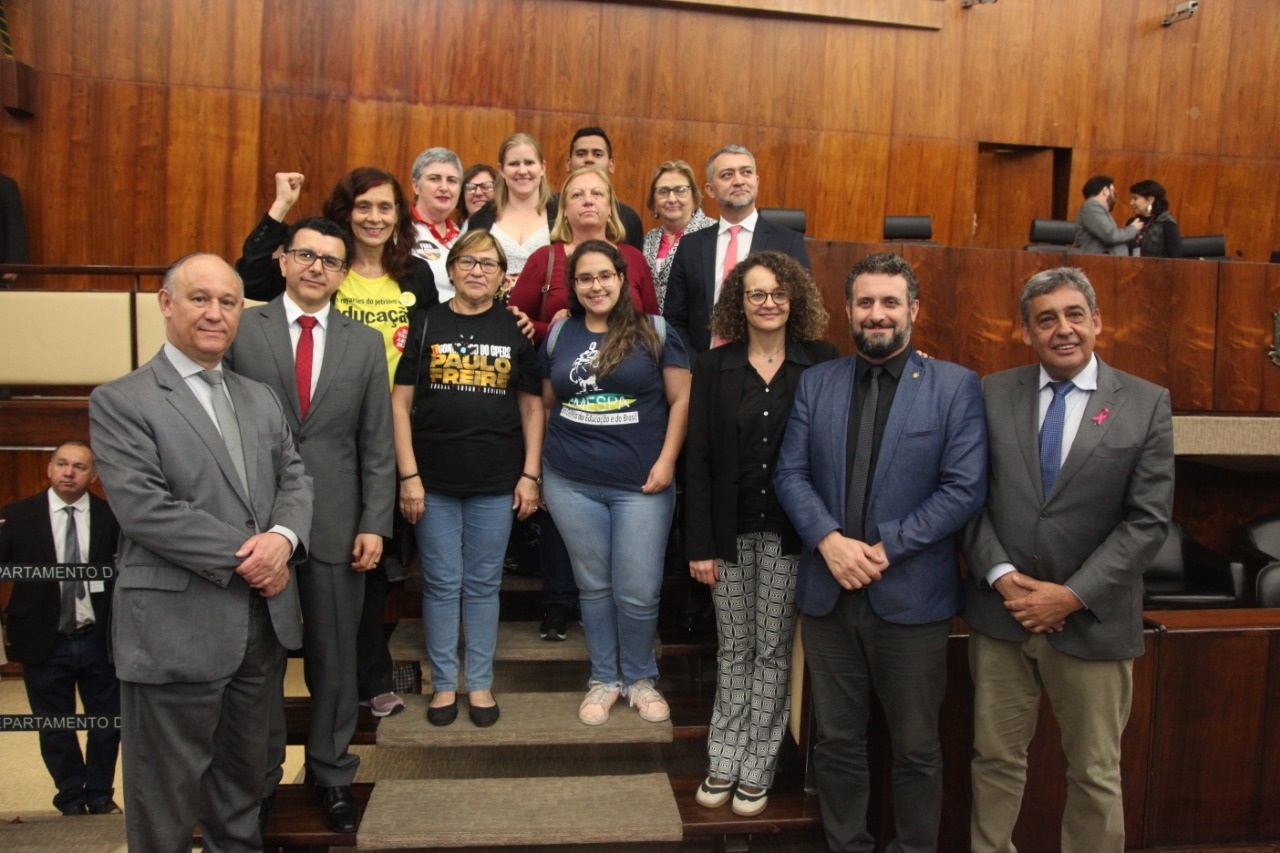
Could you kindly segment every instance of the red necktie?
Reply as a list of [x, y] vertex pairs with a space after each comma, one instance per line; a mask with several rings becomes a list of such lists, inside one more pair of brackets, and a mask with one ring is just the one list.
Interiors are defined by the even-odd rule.
[[724, 257], [721, 284], [728, 279], [732, 271], [738, 263], [738, 235], [744, 226], [738, 225], [733, 225], [728, 228], [729, 238]]
[[301, 418], [306, 419], [311, 399], [312, 371], [314, 344], [312, 329], [319, 323], [315, 317], [303, 315], [297, 321], [301, 329], [296, 351], [295, 364], [295, 371], [300, 407]]

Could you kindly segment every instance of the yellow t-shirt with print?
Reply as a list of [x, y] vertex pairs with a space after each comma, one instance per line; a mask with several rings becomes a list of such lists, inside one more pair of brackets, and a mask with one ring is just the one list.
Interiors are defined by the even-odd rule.
[[378, 331], [384, 338], [390, 378], [393, 384], [396, 368], [404, 349], [408, 332], [409, 312], [416, 300], [411, 292], [402, 292], [398, 284], [387, 275], [371, 279], [349, 270], [333, 301], [333, 306], [337, 311]]

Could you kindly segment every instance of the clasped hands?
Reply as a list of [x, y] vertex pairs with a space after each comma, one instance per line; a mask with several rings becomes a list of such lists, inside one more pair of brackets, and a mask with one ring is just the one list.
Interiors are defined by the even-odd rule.
[[871, 546], [865, 542], [847, 537], [836, 531], [832, 531], [818, 543], [818, 549], [832, 575], [843, 588], [853, 590], [864, 588], [880, 578], [889, 565], [882, 542]]
[[1067, 616], [1083, 607], [1082, 601], [1065, 585], [1038, 580], [1015, 570], [1002, 576], [995, 581], [994, 588], [1005, 598], [1004, 605], [1014, 619], [1025, 629], [1033, 633], [1055, 633], [1063, 630]]
[[269, 531], [251, 536], [234, 555], [243, 561], [234, 569], [250, 586], [266, 597], [273, 597], [285, 589], [289, 581], [288, 557], [293, 553], [293, 546], [287, 538], [279, 533]]

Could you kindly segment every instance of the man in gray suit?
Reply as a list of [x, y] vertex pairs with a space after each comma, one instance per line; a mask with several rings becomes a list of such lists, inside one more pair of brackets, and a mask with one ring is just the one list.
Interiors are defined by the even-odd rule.
[[295, 448], [281, 404], [266, 386], [221, 369], [221, 360], [235, 336], [244, 303], [242, 284], [233, 269], [218, 256], [197, 253], [180, 259], [167, 271], [159, 299], [168, 341], [150, 362], [123, 378], [97, 388], [89, 400], [90, 427], [100, 476], [122, 528], [112, 630], [114, 658], [121, 685], [124, 785], [129, 849], [140, 851], [187, 851], [197, 820], [208, 852], [261, 849], [257, 814], [266, 760], [271, 680], [286, 649], [300, 646], [303, 628], [289, 561], [304, 557], [312, 519], [312, 485]]
[[[248, 309], [225, 363], [231, 370], [269, 386], [281, 401], [317, 495], [307, 563], [299, 567], [297, 579], [304, 621], [304, 671], [312, 702], [306, 753], [308, 776], [314, 780], [326, 823], [333, 832], [355, 832], [359, 814], [349, 789], [360, 760], [347, 749], [357, 725], [356, 634], [362, 611], [364, 579], [361, 573], [378, 566], [384, 536], [391, 536], [395, 467], [388, 375], [383, 340], [372, 328], [332, 310], [330, 300], [342, 281], [352, 251], [351, 236], [335, 222], [319, 217], [300, 220], [289, 230], [279, 262], [287, 291], [268, 305]], [[280, 778], [286, 740], [282, 687], [284, 670], [282, 666], [273, 703], [268, 775], [264, 792], [264, 819]]]
[[1120, 768], [1120, 739], [1131, 708], [1132, 659], [1142, 654], [1142, 574], [1166, 537], [1171, 513], [1174, 463], [1169, 391], [1105, 365], [1092, 351], [1102, 325], [1093, 288], [1081, 270], [1062, 267], [1038, 273], [1027, 282], [1021, 294], [1022, 336], [1040, 362], [987, 377], [983, 387], [990, 442], [989, 492], [986, 507], [966, 529], [964, 548], [969, 567], [964, 616], [973, 629], [969, 644], [970, 667], [975, 685], [975, 755], [972, 766], [971, 848], [975, 851], [1014, 851], [1011, 839], [1025, 785], [1027, 748], [1034, 731], [1041, 690], [1047, 694], [1060, 726], [1069, 769], [1060, 848], [1067, 853], [1119, 853], [1125, 847]]
[[1115, 204], [1114, 180], [1110, 176], [1098, 175], [1089, 178], [1081, 189], [1086, 200], [1077, 213], [1074, 221], [1076, 228], [1074, 245], [1084, 253], [1095, 254], [1110, 254], [1124, 256], [1129, 254], [1128, 244], [1138, 236], [1143, 226], [1142, 220], [1137, 218], [1130, 224], [1122, 228], [1117, 225], [1111, 213]]

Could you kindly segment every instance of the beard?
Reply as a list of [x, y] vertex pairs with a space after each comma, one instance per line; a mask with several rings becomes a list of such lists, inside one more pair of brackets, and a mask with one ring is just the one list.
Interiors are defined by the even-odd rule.
[[854, 329], [853, 336], [857, 352], [865, 358], [870, 359], [883, 359], [893, 355], [906, 346], [909, 341], [912, 326], [909, 323], [903, 327], [895, 327], [892, 335], [887, 338], [879, 337], [873, 338], [867, 334], [867, 330], [861, 327]]

